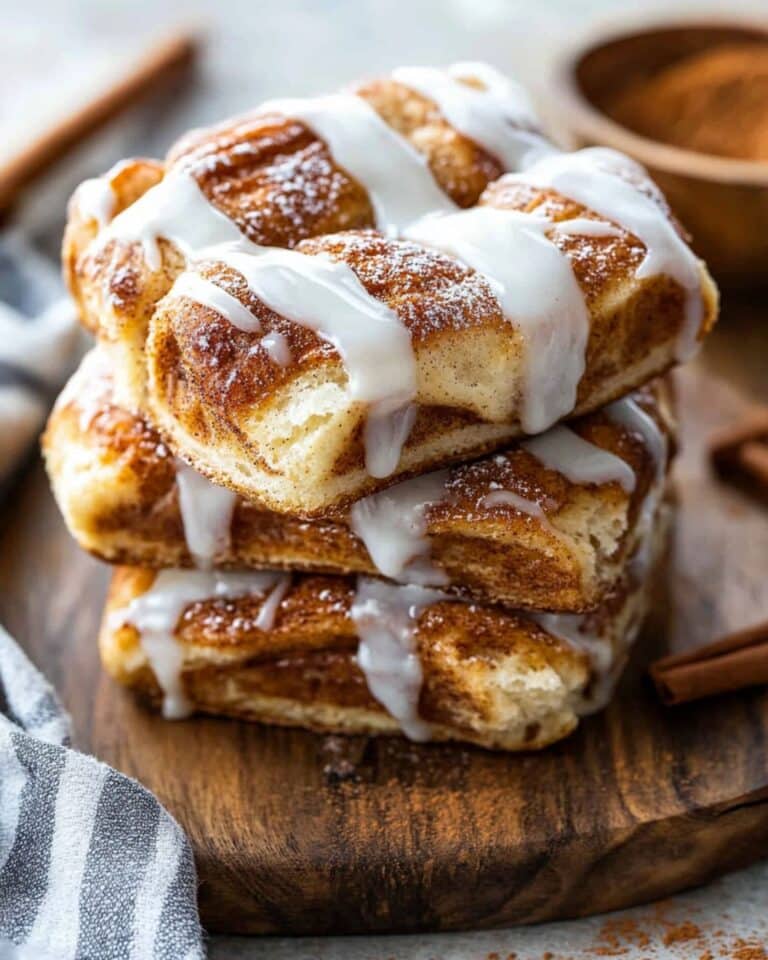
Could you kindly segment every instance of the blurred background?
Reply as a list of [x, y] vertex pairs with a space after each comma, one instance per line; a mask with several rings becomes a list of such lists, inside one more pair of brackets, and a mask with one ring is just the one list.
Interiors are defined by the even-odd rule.
[[[484, 59], [515, 75], [533, 91], [540, 108], [562, 138], [575, 134], [587, 139], [607, 139], [601, 112], [617, 105], [601, 103], [595, 115], [589, 109], [593, 91], [578, 89], [577, 103], [572, 96], [569, 65], [606, 37], [634, 33], [645, 24], [669, 21], [720, 23], [768, 20], [766, 2], [728, 5], [682, 0], [636, 4], [604, 0], [233, 0], [215, 5], [198, 0], [135, 0], [129, 3], [98, 0], [32, 0], [15, 6], [0, 39], [0, 209], [7, 165], [50, 127], [77, 112], [88, 100], [105, 92], [157, 43], [180, 32], [192, 32], [201, 44], [193, 83], [187, 79], [169, 94], [161, 83], [144, 97], [142, 107], [124, 112], [102, 133], [85, 141], [16, 207], [16, 218], [49, 247], [57, 245], [66, 197], [81, 178], [99, 173], [127, 153], [162, 155], [180, 131], [247, 109], [268, 96], [315, 93], [403, 64], [439, 64], [458, 59]], [[588, 65], [586, 78], [574, 73], [575, 81], [606, 92], [629, 86], [623, 118], [673, 140], [686, 137], [709, 152], [720, 142], [730, 144], [729, 170], [698, 171], [696, 157], [667, 158], [674, 170], [697, 170], [705, 179], [752, 184], [761, 174], [732, 172], [763, 148], [730, 127], [702, 143], [700, 115], [706, 110], [711, 131], [738, 111], [746, 127], [759, 128], [759, 109], [766, 124], [767, 45], [761, 61], [744, 57], [729, 64], [707, 63], [672, 78], [653, 97], [661, 104], [658, 117], [633, 116], [631, 88], [646, 83], [649, 74], [669, 67], [666, 61], [696, 56], [702, 41], [691, 37], [644, 41], [638, 49], [620, 48], [604, 62]], [[746, 189], [734, 200], [741, 209], [757, 206], [767, 220], [765, 167], [762, 163], [761, 197]], [[729, 48], [733, 37], [705, 37], [703, 47]], [[695, 191], [686, 212], [695, 220], [703, 198]], [[729, 221], [728, 232], [736, 246], [745, 229]], [[744, 260], [744, 242], [733, 259]], [[753, 257], [747, 269], [754, 274]]]

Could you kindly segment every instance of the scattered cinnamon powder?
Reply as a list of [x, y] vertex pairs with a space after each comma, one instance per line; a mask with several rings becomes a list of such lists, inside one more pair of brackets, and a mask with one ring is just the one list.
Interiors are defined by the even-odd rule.
[[608, 106], [609, 115], [623, 125], [644, 136], [690, 150], [733, 158], [768, 161], [768, 42], [724, 44], [684, 58], [666, 67], [650, 78], [642, 77], [626, 86]]
[[594, 947], [593, 951], [596, 956], [618, 956], [627, 953], [629, 945], [645, 948], [652, 942], [650, 936], [636, 920], [629, 918], [616, 918], [607, 920], [602, 926], [598, 938], [601, 942]]
[[[633, 916], [609, 918], [602, 923], [593, 943], [585, 950], [577, 954], [577, 959], [624, 957], [640, 955], [646, 960], [672, 956], [694, 960], [768, 960], [768, 945], [759, 937], [741, 938], [702, 918], [700, 923], [693, 919], [699, 911], [696, 907], [686, 909], [688, 917], [680, 919], [680, 907], [675, 899], [666, 899], [644, 910], [633, 911]], [[558, 955], [557, 960], [565, 960]]]
[[702, 935], [702, 931], [697, 925], [690, 921], [686, 921], [670, 928], [665, 934], [663, 938], [663, 942], [665, 946], [675, 943], [686, 942], [695, 939], [699, 939]]
[[768, 953], [765, 946], [753, 939], [748, 941], [739, 939], [736, 943], [731, 955], [731, 960], [768, 960]]

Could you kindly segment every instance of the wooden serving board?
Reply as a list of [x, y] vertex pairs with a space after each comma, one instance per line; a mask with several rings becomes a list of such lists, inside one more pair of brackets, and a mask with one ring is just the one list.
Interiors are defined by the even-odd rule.
[[94, 643], [108, 571], [76, 548], [63, 530], [39, 464], [32, 465], [7, 506], [0, 533], [0, 617], [57, 686], [73, 716], [76, 743], [148, 785], [177, 818], [191, 837], [200, 873], [200, 907], [207, 929], [220, 931], [306, 933], [433, 930], [515, 924], [606, 911], [666, 895], [768, 854], [768, 691], [755, 691], [670, 710], [660, 706], [644, 680], [645, 663], [667, 648], [681, 649], [768, 616], [768, 510], [711, 480], [701, 455], [703, 437], [743, 407], [744, 395], [707, 371], [707, 365], [732, 372], [752, 360], [756, 383], [767, 355], [764, 338], [752, 344], [733, 327], [680, 382], [685, 444], [678, 472], [681, 504], [667, 585], [615, 701], [604, 714], [586, 720], [575, 735], [541, 754], [507, 755], [453, 746], [416, 746], [398, 739], [338, 738], [212, 719], [170, 723], [150, 715], [100, 672]]

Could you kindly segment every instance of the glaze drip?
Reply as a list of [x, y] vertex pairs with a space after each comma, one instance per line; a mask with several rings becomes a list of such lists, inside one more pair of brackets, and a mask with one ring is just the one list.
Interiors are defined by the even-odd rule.
[[668, 461], [668, 443], [665, 435], [654, 418], [643, 409], [635, 399], [628, 397], [606, 406], [606, 413], [614, 421], [640, 436], [653, 459], [655, 467], [655, 475], [653, 483], [643, 501], [638, 519], [638, 529], [639, 545], [632, 562], [632, 568], [637, 578], [643, 578], [646, 574], [650, 559], [649, 551], [650, 535], [654, 519], [659, 507], [664, 488]]
[[646, 254], [636, 273], [639, 279], [666, 273], [682, 287], [686, 295], [686, 321], [678, 339], [677, 358], [682, 361], [688, 359], [695, 351], [704, 309], [701, 293], [701, 267], [698, 259], [680, 236], [663, 208], [658, 191], [643, 168], [621, 153], [607, 148], [589, 148], [571, 153], [555, 153], [545, 156], [521, 173], [513, 175], [516, 180], [542, 188], [551, 188], [626, 229], [645, 245]]
[[260, 344], [270, 357], [277, 365], [285, 367], [290, 365], [292, 361], [292, 356], [289, 344], [287, 338], [279, 332], [273, 331], [260, 338]]
[[183, 528], [188, 549], [197, 567], [204, 570], [210, 569], [217, 555], [229, 547], [232, 518], [237, 499], [235, 493], [211, 482], [183, 461], [176, 459], [176, 477]]
[[269, 606], [262, 629], [271, 629], [275, 604], [270, 604], [270, 591], [285, 590], [286, 574], [271, 572], [241, 572], [161, 570], [148, 590], [132, 600], [124, 610], [114, 612], [114, 618], [117, 625], [131, 624], [139, 633], [141, 644], [163, 694], [163, 715], [169, 719], [182, 719], [191, 713], [192, 707], [185, 692], [182, 677], [184, 657], [183, 647], [174, 637], [184, 610], [195, 603], [213, 599], [227, 599], [252, 594], [266, 597], [262, 611]]
[[247, 242], [234, 222], [209, 202], [196, 181], [190, 174], [172, 169], [160, 183], [151, 188], [115, 218], [99, 235], [98, 242], [103, 246], [113, 239], [129, 244], [140, 242], [148, 266], [153, 270], [161, 269], [162, 259], [158, 241], [161, 237], [175, 244], [188, 260], [194, 260], [200, 251], [211, 245], [234, 242]]
[[414, 741], [430, 740], [430, 727], [419, 716], [419, 701], [423, 675], [415, 639], [415, 633], [419, 616], [427, 606], [450, 598], [441, 592], [414, 585], [398, 586], [360, 576], [350, 614], [356, 627], [360, 641], [357, 654], [357, 663], [365, 676], [370, 693], [399, 723], [404, 734]]
[[212, 281], [191, 270], [181, 274], [174, 283], [173, 290], [174, 295], [186, 297], [219, 314], [240, 330], [249, 333], [261, 333], [261, 325], [257, 317], [237, 298]]
[[542, 435], [523, 442], [521, 446], [539, 460], [546, 468], [557, 471], [574, 484], [603, 484], [617, 481], [626, 492], [633, 492], [636, 482], [635, 474], [629, 464], [617, 456], [585, 440], [568, 427], [557, 425]]
[[[416, 393], [416, 365], [409, 332], [395, 312], [367, 292], [349, 266], [322, 255], [312, 256], [289, 250], [265, 247], [256, 255], [238, 245], [224, 245], [205, 252], [206, 257], [223, 263], [242, 274], [252, 293], [276, 313], [312, 330], [322, 339], [332, 344], [341, 357], [348, 375], [350, 398], [369, 405], [368, 422], [365, 433], [366, 467], [372, 477], [385, 477], [396, 469], [403, 446], [415, 419], [415, 409], [410, 405]], [[231, 315], [222, 302], [223, 315], [238, 325], [239, 311]]]
[[318, 98], [274, 100], [261, 105], [259, 112], [275, 112], [301, 121], [327, 144], [335, 161], [365, 188], [374, 209], [377, 228], [387, 236], [398, 236], [406, 225], [431, 211], [452, 211], [457, 207], [442, 190], [434, 178], [425, 157], [383, 120], [374, 109], [361, 98], [351, 94], [337, 94]]
[[116, 199], [108, 176], [84, 180], [78, 187], [74, 196], [77, 209], [82, 217], [95, 220], [100, 229], [106, 226], [112, 218], [116, 203]]
[[510, 506], [519, 512], [542, 521], [545, 526], [549, 526], [546, 514], [540, 503], [525, 498], [511, 490], [497, 489], [490, 492], [481, 499], [481, 506], [488, 508], [499, 506]]
[[[539, 123], [530, 100], [523, 88], [488, 65], [480, 63], [457, 63], [444, 70], [426, 67], [402, 67], [392, 72], [393, 79], [434, 102], [450, 125], [494, 156], [507, 171], [519, 170], [539, 155], [555, 149], [539, 131]], [[470, 81], [479, 81], [483, 87], [474, 86]]]
[[582, 292], [575, 277], [569, 260], [547, 236], [554, 225], [548, 220], [520, 212], [483, 207], [477, 207], [450, 216], [426, 218], [406, 231], [410, 238], [454, 255], [485, 276], [498, 297], [503, 313], [519, 330], [524, 344], [525, 358], [520, 419], [526, 433], [540, 433], [574, 409], [578, 386], [585, 367], [585, 355], [590, 329], [589, 316]]
[[[599, 711], [609, 702], [622, 661], [616, 655], [611, 640], [590, 623], [589, 615], [541, 613], [529, 615], [539, 626], [552, 636], [565, 642], [574, 649], [582, 652], [587, 656], [593, 676], [591, 695], [580, 704], [579, 714], [586, 715]], [[634, 641], [634, 636], [626, 636], [626, 648]]]
[[423, 586], [442, 586], [448, 582], [447, 575], [430, 561], [431, 543], [427, 534], [426, 512], [430, 505], [441, 501], [447, 496], [448, 470], [441, 470], [408, 480], [358, 501], [352, 506], [350, 516], [352, 530], [363, 542], [376, 568], [382, 575], [393, 579]]
[[[114, 237], [128, 243], [141, 242], [149, 266], [156, 270], [162, 265], [158, 240], [162, 236], [175, 244], [189, 261], [216, 260], [242, 273], [252, 292], [277, 313], [312, 330], [337, 349], [348, 373], [350, 397], [369, 406], [368, 424], [365, 431], [367, 468], [372, 476], [385, 477], [394, 471], [416, 414], [411, 404], [416, 392], [416, 367], [410, 335], [394, 311], [367, 293], [350, 266], [322, 255], [310, 256], [291, 250], [256, 246], [242, 236], [233, 222], [211, 205], [192, 176], [174, 171], [115, 219], [101, 234], [101, 244]], [[222, 315], [240, 329], [250, 333], [261, 333], [259, 319], [234, 296], [191, 268], [176, 278], [173, 294], [189, 297]], [[266, 334], [261, 344], [277, 364], [291, 361], [285, 340], [277, 334]]]

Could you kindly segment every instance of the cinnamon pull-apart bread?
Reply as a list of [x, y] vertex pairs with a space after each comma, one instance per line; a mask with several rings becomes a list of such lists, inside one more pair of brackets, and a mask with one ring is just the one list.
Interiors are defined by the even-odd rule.
[[650, 567], [661, 552], [665, 510], [657, 510], [643, 549], [599, 609], [590, 614], [528, 614], [456, 600], [438, 590], [371, 579], [277, 573], [237, 573], [119, 568], [113, 578], [100, 638], [102, 663], [117, 680], [161, 704], [167, 717], [181, 717], [197, 711], [317, 730], [374, 734], [403, 733], [416, 740], [463, 740], [486, 747], [513, 750], [541, 748], [572, 732], [581, 716], [605, 705], [648, 605]]
[[123, 161], [103, 176], [82, 183], [71, 200], [63, 247], [63, 269], [86, 326], [106, 337], [121, 353], [127, 391], [140, 396], [144, 375], [141, 358], [149, 317], [180, 271], [207, 245], [246, 238], [258, 247], [295, 247], [301, 240], [345, 230], [375, 228], [394, 237], [416, 218], [438, 210], [449, 212], [475, 204], [488, 184], [506, 170], [517, 169], [524, 155], [534, 156], [548, 147], [524, 90], [484, 64], [457, 64], [447, 70], [406, 69], [340, 94], [312, 98], [270, 101], [251, 113], [187, 135], [171, 149], [165, 163], [142, 159]]
[[194, 135], [172, 150], [164, 167], [134, 162], [75, 194], [65, 245], [65, 269], [85, 319], [115, 353], [119, 397], [149, 414], [173, 451], [211, 479], [278, 512], [310, 515], [383, 488], [398, 479], [497, 449], [523, 433], [535, 434], [572, 415], [586, 413], [627, 393], [691, 353], [716, 319], [717, 292], [704, 266], [689, 249], [660, 194], [640, 166], [612, 150], [593, 149], [564, 154], [543, 139], [518, 91], [487, 69], [468, 65], [449, 71], [410, 69], [351, 93], [303, 101], [273, 101], [251, 115]]
[[481, 459], [407, 480], [314, 520], [277, 513], [214, 485], [172, 455], [155, 429], [145, 420], [117, 405], [108, 357], [99, 348], [89, 354], [61, 396], [51, 416], [42, 444], [54, 493], [70, 530], [81, 546], [110, 562], [155, 568], [197, 566], [274, 568], [370, 574], [469, 595], [517, 608], [579, 612], [594, 608], [620, 575], [643, 532], [665, 479], [675, 435], [668, 387], [659, 381], [600, 411]]

